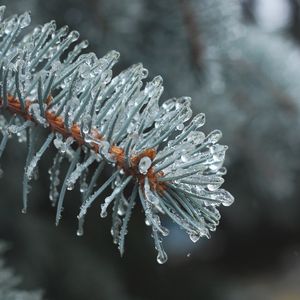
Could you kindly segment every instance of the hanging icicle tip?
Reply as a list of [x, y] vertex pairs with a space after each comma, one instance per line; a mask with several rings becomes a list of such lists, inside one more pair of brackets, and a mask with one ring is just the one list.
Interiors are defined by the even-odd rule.
[[[35, 178], [38, 164], [50, 145], [54, 144], [57, 151], [50, 169], [50, 202], [57, 207], [56, 224], [60, 223], [66, 192], [79, 185], [82, 201], [78, 216], [78, 236], [82, 235], [85, 216], [88, 210], [107, 188], [111, 188], [112, 193], [101, 202], [100, 217], [106, 217], [110, 206], [112, 210], [112, 236], [122, 255], [129, 221], [135, 204], [139, 202], [144, 210], [146, 223], [151, 229], [155, 247], [158, 252], [157, 261], [162, 264], [168, 259], [162, 245], [162, 238], [170, 233], [162, 224], [161, 216], [168, 217], [186, 231], [194, 243], [201, 237], [209, 237], [219, 223], [220, 217], [218, 209], [220, 205], [229, 206], [233, 201], [232, 195], [221, 187], [226, 171], [223, 164], [227, 147], [218, 143], [222, 133], [217, 129], [206, 136], [201, 130], [206, 118], [202, 113], [192, 118], [191, 99], [187, 97], [169, 99], [159, 106], [159, 100], [163, 91], [162, 78], [157, 76], [143, 86], [143, 81], [149, 73], [141, 64], [133, 65], [113, 78], [111, 69], [119, 59], [119, 53], [113, 50], [100, 59], [93, 53], [81, 53], [88, 45], [87, 41], [78, 42], [79, 34], [75, 31], [68, 32], [67, 26], [57, 29], [54, 20], [24, 35], [19, 33], [30, 23], [30, 13], [3, 19], [4, 9], [3, 5], [0, 9], [0, 129], [3, 137], [0, 146], [0, 158], [10, 135], [16, 134], [19, 140], [27, 142], [27, 155], [23, 183], [23, 212], [27, 211], [30, 181]], [[111, 167], [111, 176], [99, 186], [98, 180], [106, 164]], [[65, 175], [60, 177], [62, 163], [65, 159], [70, 163]], [[48, 137], [41, 144], [39, 136], [40, 128], [49, 132]], [[76, 43], [72, 50], [68, 49], [72, 43]]]

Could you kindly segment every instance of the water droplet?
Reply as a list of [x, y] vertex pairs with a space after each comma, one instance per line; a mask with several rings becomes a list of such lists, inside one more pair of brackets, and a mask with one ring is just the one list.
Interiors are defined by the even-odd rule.
[[167, 262], [166, 261], [168, 260], [168, 257], [165, 251], [160, 251], [157, 256], [157, 261], [159, 264], [163, 264]]
[[188, 135], [187, 140], [188, 141], [196, 145], [197, 145], [201, 144], [204, 140], [205, 138], [205, 134], [203, 132], [199, 131], [194, 131], [192, 132]]
[[156, 86], [158, 86], [162, 84], [163, 80], [161, 76], [156, 76], [152, 81], [152, 83]]
[[207, 187], [210, 191], [214, 191], [218, 189], [220, 186], [220, 184], [214, 184], [216, 183], [212, 184], [208, 184]]
[[80, 35], [78, 31], [73, 31], [70, 33], [70, 37], [73, 42], [77, 40], [78, 39]]
[[101, 211], [100, 216], [102, 218], [108, 217], [107, 216], [107, 211]]
[[105, 200], [105, 203], [103, 204], [101, 204], [101, 208], [100, 217], [103, 218], [107, 217], [107, 208], [108, 198], [109, 198], [108, 196]]
[[143, 157], [140, 161], [138, 166], [139, 170], [140, 173], [144, 175], [146, 175], [152, 163], [152, 161], [148, 156], [144, 156], [146, 157]]
[[182, 123], [178, 125], [177, 124], [176, 129], [181, 131], [182, 130], [184, 129], [184, 124]]
[[192, 242], [195, 243], [200, 239], [200, 234], [195, 232], [193, 232], [189, 234], [189, 236]]
[[29, 12], [25, 12], [24, 14], [20, 16], [20, 28], [22, 28], [26, 27], [30, 24], [31, 20], [30, 14]]
[[205, 123], [205, 114], [201, 113], [197, 115], [196, 115], [191, 122], [197, 126], [197, 128], [198, 128], [202, 127]]
[[67, 185], [67, 190], [71, 191], [72, 190], [74, 189], [74, 184], [70, 183]]
[[147, 77], [149, 72], [147, 72], [149, 71], [145, 68], [142, 69], [142, 74], [143, 78], [146, 78]]
[[222, 193], [222, 197], [221, 195], [222, 200], [222, 204], [225, 206], [229, 206], [234, 202], [234, 198], [230, 193], [225, 190], [220, 190]]
[[210, 143], [214, 144], [218, 142], [222, 136], [222, 132], [219, 130], [215, 130], [211, 132], [207, 137], [207, 141]]
[[182, 162], [188, 162], [189, 158], [189, 156], [185, 154], [181, 155], [181, 158]]
[[76, 235], [79, 236], [83, 236], [84, 232], [85, 231], [81, 228], [77, 230]]

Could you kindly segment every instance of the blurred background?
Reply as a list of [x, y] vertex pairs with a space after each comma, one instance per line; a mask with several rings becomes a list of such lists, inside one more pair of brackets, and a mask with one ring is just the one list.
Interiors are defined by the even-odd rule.
[[6, 6], [9, 14], [31, 10], [34, 26], [55, 19], [59, 26], [67, 24], [81, 33], [81, 38], [90, 40], [89, 50], [102, 56], [111, 49], [119, 50], [122, 56], [115, 72], [141, 61], [149, 71], [149, 78], [159, 74], [163, 76], [165, 88], [163, 99], [185, 95], [193, 97], [193, 112], [205, 112], [207, 117], [206, 132], [219, 127], [223, 133], [222, 142], [230, 146], [226, 162], [228, 170], [225, 186], [237, 199], [230, 208], [221, 208], [222, 219], [219, 227], [210, 240], [203, 239], [193, 244], [185, 234], [172, 223], [168, 224], [172, 231], [164, 243], [170, 258], [166, 264], [158, 266], [149, 231], [145, 226], [141, 210], [136, 209], [129, 226], [125, 256], [122, 260], [110, 236], [110, 219], [100, 219], [96, 210], [88, 213], [84, 237], [76, 237], [79, 192], [69, 192], [61, 225], [57, 228], [54, 224], [55, 212], [48, 201], [49, 169], [53, 152], [40, 164], [40, 178], [33, 186], [27, 215], [21, 215], [21, 186], [25, 155], [25, 146], [11, 140], [2, 159], [3, 174], [0, 184], [0, 239], [4, 240], [10, 249], [4, 254], [5, 264], [13, 269], [23, 279], [18, 288], [25, 290], [43, 290], [45, 300], [80, 299], [136, 299], [275, 300], [300, 300], [300, 294], [300, 126], [300, 0], [120, 0], [5, 0], [0, 3]]

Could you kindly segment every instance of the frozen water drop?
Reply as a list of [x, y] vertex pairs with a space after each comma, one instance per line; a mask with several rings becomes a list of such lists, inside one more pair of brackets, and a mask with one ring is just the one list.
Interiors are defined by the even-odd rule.
[[30, 24], [31, 20], [30, 14], [29, 12], [25, 12], [24, 14], [20, 16], [20, 28], [24, 28], [28, 26]]
[[79, 236], [83, 236], [84, 232], [85, 231], [81, 228], [77, 230], [76, 235]]
[[100, 213], [100, 217], [103, 218], [107, 217], [107, 211], [101, 211]]
[[157, 261], [159, 264], [163, 264], [167, 262], [166, 261], [168, 260], [168, 257], [165, 251], [160, 251], [157, 256]]
[[189, 236], [192, 242], [195, 243], [200, 239], [200, 234], [198, 233], [193, 232], [189, 234]]
[[161, 76], [156, 76], [152, 81], [153, 84], [157, 87], [161, 85], [163, 81], [163, 80]]
[[139, 170], [140, 173], [144, 175], [146, 175], [148, 171], [149, 168], [151, 167], [152, 161], [148, 156], [144, 156], [146, 157], [143, 157], [140, 161], [138, 166]]
[[78, 31], [73, 31], [70, 33], [70, 37], [72, 42], [76, 41], [79, 37], [80, 35]]
[[188, 162], [189, 158], [189, 156], [185, 154], [181, 155], [181, 158], [182, 162]]
[[180, 131], [184, 129], [184, 124], [182, 123], [178, 125], [177, 124], [176, 129]]
[[142, 69], [142, 74], [143, 78], [146, 78], [148, 75], [149, 71], [145, 68]]
[[74, 184], [70, 183], [67, 185], [67, 190], [71, 191], [72, 190], [74, 189]]
[[197, 128], [198, 128], [202, 127], [205, 123], [205, 114], [201, 113], [197, 115], [196, 115], [191, 122], [197, 126]]
[[208, 184], [207, 187], [210, 191], [214, 191], [218, 189], [220, 187], [220, 183], [215, 183], [211, 184]]
[[222, 201], [222, 204], [225, 206], [229, 206], [234, 202], [234, 198], [230, 193], [225, 190], [220, 190], [221, 195], [220, 197]]
[[207, 141], [210, 143], [214, 144], [218, 142], [222, 136], [222, 132], [219, 130], [215, 130], [211, 132], [207, 137]]

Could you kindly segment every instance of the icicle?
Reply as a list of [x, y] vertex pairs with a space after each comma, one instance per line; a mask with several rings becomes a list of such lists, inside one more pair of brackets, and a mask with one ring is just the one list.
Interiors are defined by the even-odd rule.
[[153, 238], [155, 243], [155, 247], [158, 252], [157, 258], [157, 262], [160, 264], [163, 264], [167, 262], [168, 258], [168, 257], [165, 251], [162, 246], [162, 242], [158, 234], [157, 230], [153, 227], [152, 226], [153, 231], [152, 229]]
[[58, 187], [60, 183], [59, 175], [60, 173], [61, 164], [63, 159], [63, 155], [59, 152], [58, 151], [56, 155], [54, 158], [52, 166], [49, 170], [50, 180], [50, 187], [49, 198], [51, 202], [53, 207], [55, 206], [59, 196]]
[[88, 197], [89, 197], [92, 192], [93, 189], [96, 182], [96, 181], [102, 172], [104, 168], [106, 162], [102, 161], [101, 160], [97, 167], [95, 171], [87, 188], [83, 194], [82, 198], [83, 202], [84, 203]]
[[135, 203], [136, 205], [136, 200], [138, 187], [137, 183], [136, 183], [132, 191], [128, 205], [126, 211], [123, 221], [123, 223], [120, 231], [119, 242], [119, 247], [120, 255], [122, 256], [124, 255], [124, 251], [125, 237], [127, 233], [128, 222], [129, 222]]
[[160, 220], [159, 216], [155, 213], [154, 212], [152, 205], [152, 203], [148, 200], [149, 199], [144, 197], [144, 191], [140, 188], [139, 190], [139, 194], [141, 202], [145, 212], [145, 216], [147, 221], [148, 221], [149, 225], [151, 225], [157, 230], [164, 236], [167, 236], [169, 233], [168, 229], [162, 226]]
[[76, 169], [72, 172], [68, 178], [66, 183], [67, 187], [68, 190], [73, 189], [73, 187], [78, 179], [81, 175], [83, 171], [87, 168], [94, 162], [96, 158], [94, 155], [90, 155], [90, 157], [84, 162], [80, 164], [77, 164]]
[[79, 147], [76, 151], [74, 159], [72, 160], [66, 175], [62, 186], [61, 189], [58, 202], [57, 204], [56, 221], [56, 225], [58, 225], [61, 218], [61, 214], [63, 209], [63, 204], [65, 193], [67, 189], [67, 179], [71, 173], [74, 169], [76, 164], [79, 159], [79, 155], [81, 150]]
[[86, 169], [84, 169], [80, 176], [79, 183], [79, 187], [80, 193], [82, 193], [83, 194], [86, 190], [88, 188], [87, 179], [88, 174], [89, 170], [87, 167]]
[[53, 133], [49, 134], [49, 135], [44, 143], [40, 149], [31, 160], [25, 172], [28, 179], [31, 180], [33, 175], [34, 170], [37, 166], [38, 162], [52, 141], [53, 141], [54, 135]]
[[123, 193], [122, 193], [117, 196], [113, 206], [112, 221], [111, 234], [113, 238], [113, 242], [114, 244], [118, 244], [119, 242], [120, 226], [121, 228], [122, 222], [122, 221], [118, 215], [118, 211], [121, 200], [123, 196]]
[[80, 208], [80, 212], [78, 216], [78, 219], [82, 218], [85, 214], [86, 214], [87, 210], [90, 206], [95, 200], [109, 185], [117, 176], [119, 173], [119, 171], [116, 171], [116, 172], [112, 174], [108, 180], [103, 184], [101, 186], [98, 190], [83, 203]]
[[[28, 166], [32, 159], [34, 152], [34, 141], [36, 133], [37, 132], [30, 128], [28, 128], [26, 129], [27, 139], [27, 155], [26, 159], [25, 168], [23, 169], [27, 170], [28, 168]], [[23, 179], [23, 204], [22, 213], [26, 213], [27, 212], [27, 208], [28, 198], [29, 188], [30, 188], [28, 184], [29, 179], [26, 173], [27, 172], [24, 172]]]
[[144, 184], [144, 191], [146, 199], [151, 203], [156, 206], [160, 205], [159, 204], [159, 198], [154, 195], [151, 191], [149, 183], [148, 177], [145, 177]]
[[13, 116], [10, 120], [8, 125], [5, 130], [2, 140], [0, 144], [0, 159], [2, 155], [4, 150], [5, 150], [6, 145], [9, 137], [9, 134], [8, 129], [14, 121], [15, 120], [15, 116]]
[[101, 211], [100, 216], [103, 218], [107, 216], [107, 209], [110, 203], [114, 200], [116, 196], [120, 194], [131, 180], [132, 178], [132, 176], [128, 176], [126, 179], [117, 186], [114, 189], [112, 194], [108, 197], [106, 197], [104, 202], [101, 206]]

